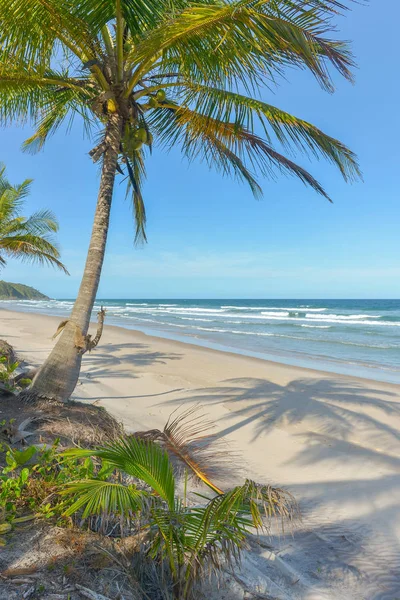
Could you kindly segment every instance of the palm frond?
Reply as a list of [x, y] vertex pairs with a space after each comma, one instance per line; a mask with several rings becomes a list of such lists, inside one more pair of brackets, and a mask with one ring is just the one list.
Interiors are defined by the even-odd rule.
[[0, 0], [0, 23], [2, 34], [0, 38], [2, 47], [6, 47], [15, 56], [31, 63], [40, 62], [50, 64], [57, 43], [61, 42], [64, 48], [79, 58], [89, 60], [94, 57], [92, 52], [101, 50], [93, 41], [95, 31], [90, 29], [89, 22], [78, 15], [79, 5], [67, 0], [31, 0], [27, 3], [22, 4], [17, 0]]
[[188, 508], [178, 501], [174, 510], [164, 511], [159, 506], [151, 510], [150, 545], [148, 551], [151, 559], [167, 563], [180, 597], [185, 598], [192, 597], [194, 582], [213, 573], [218, 573], [222, 567], [233, 566], [239, 562], [249, 534], [253, 529], [262, 530], [270, 524], [272, 520], [278, 518], [284, 524], [292, 522], [299, 515], [297, 506], [292, 496], [285, 491], [246, 480], [245, 484], [215, 497], [208, 501], [206, 505]]
[[65, 451], [61, 456], [71, 457], [96, 456], [106, 461], [111, 465], [144, 482], [154, 490], [170, 507], [174, 506], [175, 485], [172, 466], [167, 453], [154, 443], [142, 440], [129, 436], [110, 443], [100, 448], [86, 450], [76, 449]]
[[23, 145], [23, 150], [28, 152], [35, 153], [42, 149], [49, 136], [54, 134], [64, 121], [68, 115], [73, 118], [74, 113], [78, 113], [82, 115], [85, 122], [88, 123], [88, 118], [83, 112], [76, 98], [76, 92], [66, 89], [60, 89], [57, 94], [53, 95], [52, 99], [48, 101], [47, 105], [41, 109], [41, 117], [38, 121], [35, 133], [26, 140]]
[[262, 125], [268, 143], [271, 143], [271, 131], [285, 148], [290, 150], [293, 145], [304, 153], [310, 152], [317, 157], [322, 156], [337, 166], [346, 181], [352, 180], [361, 177], [359, 166], [355, 154], [341, 142], [323, 132], [313, 125], [274, 106], [253, 98], [237, 93], [208, 86], [193, 86], [187, 83], [188, 93], [180, 100], [183, 105], [193, 107], [194, 111], [207, 118], [223, 122], [231, 122], [250, 131], [254, 131], [257, 121]]
[[299, 508], [295, 499], [288, 491], [263, 484], [259, 484], [247, 478], [244, 484], [236, 487], [211, 501], [217, 504], [222, 514], [240, 514], [251, 518], [252, 524], [256, 529], [261, 529], [268, 528], [273, 520], [279, 519], [283, 530], [285, 525], [289, 525], [294, 521], [299, 518], [300, 513]]
[[[158, 23], [171, 15], [171, 11], [176, 10], [185, 6], [186, 2], [182, 1], [174, 1], [174, 3], [166, 3], [153, 0], [146, 2], [142, 0], [121, 0], [120, 5], [122, 16], [132, 38], [142, 37], [144, 32], [157, 25]], [[78, 14], [95, 29], [99, 30], [106, 24], [115, 19], [116, 15], [116, 0], [104, 0], [101, 2], [95, 2], [92, 0], [81, 0]]]
[[52, 212], [48, 210], [37, 211], [27, 218], [21, 215], [25, 200], [30, 191], [32, 180], [27, 179], [19, 185], [13, 186], [9, 183], [5, 175], [5, 167], [0, 164], [0, 250], [3, 254], [1, 264], [5, 264], [4, 255], [11, 257], [38, 262], [42, 264], [46, 263], [56, 267], [68, 274], [67, 269], [60, 260], [60, 254], [52, 234], [58, 231], [58, 221]]
[[197, 477], [219, 495], [223, 491], [212, 482], [213, 477], [218, 475], [221, 468], [231, 457], [224, 447], [223, 451], [217, 447], [215, 438], [210, 434], [214, 426], [200, 411], [200, 407], [196, 405], [182, 412], [173, 412], [169, 418], [163, 430], [163, 435], [167, 449], [171, 454], [175, 456]]
[[331, 41], [323, 36], [329, 28], [330, 11], [321, 4], [312, 10], [303, 3], [295, 7], [292, 1], [272, 2], [268, 0], [237, 0], [231, 3], [199, 5], [190, 6], [181, 12], [167, 24], [163, 24], [144, 37], [135, 49], [136, 63], [129, 90], [133, 88], [162, 52], [166, 53], [166, 58], [180, 66], [179, 71], [195, 81], [222, 82], [240, 81], [245, 86], [259, 83], [266, 75], [273, 79], [274, 73], [281, 72], [286, 65], [305, 66], [312, 72], [323, 87], [331, 90], [332, 86], [328, 70], [328, 63], [350, 80], [353, 62], [348, 46], [345, 42]]
[[69, 274], [64, 264], [59, 259], [60, 255], [59, 252], [52, 242], [41, 236], [25, 233], [9, 236], [4, 236], [0, 238], [0, 250], [9, 256], [17, 259], [34, 262], [41, 264], [46, 264], [57, 267], [66, 274]]
[[136, 438], [149, 441], [149, 440], [161, 443], [167, 450], [171, 458], [175, 459], [174, 464], [176, 473], [180, 474], [183, 469], [188, 473], [204, 483], [215, 492], [219, 494], [224, 492], [212, 481], [222, 475], [227, 479], [234, 470], [237, 475], [238, 458], [227, 446], [224, 442], [211, 433], [215, 426], [203, 413], [200, 405], [195, 405], [182, 411], [180, 407], [172, 412], [163, 430], [155, 429], [144, 431], [138, 431], [133, 434]]
[[59, 225], [57, 219], [52, 211], [46, 209], [42, 209], [34, 213], [21, 224], [21, 229], [26, 231], [37, 236], [43, 236], [49, 233], [56, 233], [59, 229]]
[[61, 489], [60, 494], [63, 496], [68, 496], [77, 497], [76, 501], [71, 504], [65, 512], [65, 516], [70, 516], [83, 509], [82, 518], [84, 519], [94, 515], [108, 516], [112, 515], [116, 517], [121, 516], [125, 518], [142, 510], [147, 494], [144, 490], [140, 490], [133, 486], [93, 479], [69, 483]]
[[4, 124], [17, 120], [23, 122], [29, 119], [35, 122], [39, 119], [39, 128], [48, 128], [48, 124], [51, 114], [54, 121], [54, 112], [58, 115], [65, 114], [77, 104], [89, 102], [93, 95], [93, 91], [87, 85], [88, 81], [84, 78], [79, 79], [70, 77], [65, 73], [60, 73], [49, 69], [42, 71], [37, 67], [33, 67], [23, 62], [14, 63], [11, 58], [4, 54], [0, 58], [0, 118]]
[[132, 196], [132, 204], [136, 229], [135, 234], [135, 243], [147, 242], [146, 229], [146, 222], [147, 222], [145, 205], [142, 194], [142, 182], [145, 175], [145, 170], [142, 152], [133, 152], [130, 158], [125, 156], [127, 170], [129, 179], [127, 187], [127, 194], [128, 196], [131, 190]]
[[31, 189], [32, 179], [27, 179], [20, 184], [14, 186], [10, 184], [5, 175], [5, 166], [0, 163], [0, 226], [4, 231], [4, 229], [12, 219], [19, 216], [26, 197], [29, 195]]
[[13, 220], [19, 218], [21, 210], [24, 204], [24, 200], [19, 195], [15, 187], [9, 186], [8, 189], [4, 189], [0, 196], [0, 227], [2, 231], [6, 231]]
[[[191, 161], [198, 158], [203, 158], [211, 168], [221, 169], [228, 173], [231, 168], [249, 183], [252, 190], [256, 196], [260, 194], [260, 189], [249, 169], [250, 168], [266, 177], [274, 179], [278, 170], [285, 174], [294, 175], [330, 201], [328, 194], [315, 178], [305, 169], [278, 152], [264, 140], [236, 124], [209, 118], [192, 110], [169, 103], [164, 108], [154, 111], [155, 115], [152, 119], [152, 124], [159, 132], [164, 142], [174, 144], [180, 142], [184, 153]], [[161, 118], [156, 115], [163, 111]], [[175, 110], [176, 116], [172, 116]]]

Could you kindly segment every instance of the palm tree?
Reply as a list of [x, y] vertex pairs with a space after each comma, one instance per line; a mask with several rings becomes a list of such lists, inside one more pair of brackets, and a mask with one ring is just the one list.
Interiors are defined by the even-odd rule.
[[5, 166], [0, 163], [0, 268], [6, 266], [6, 257], [18, 258], [23, 260], [36, 261], [42, 264], [47, 263], [59, 268], [68, 274], [66, 267], [59, 261], [60, 255], [53, 238], [53, 234], [58, 231], [58, 223], [53, 213], [47, 209], [36, 212], [27, 218], [21, 215], [24, 205], [25, 199], [29, 193], [32, 180], [26, 179], [23, 183], [13, 187], [5, 177]]
[[83, 350], [75, 345], [76, 336], [85, 339], [98, 287], [105, 251], [114, 183], [117, 171], [125, 173], [132, 198], [136, 223], [136, 239], [145, 239], [146, 214], [142, 191], [146, 159], [155, 143], [166, 149], [177, 144], [189, 160], [200, 158], [222, 173], [246, 181], [256, 196], [262, 193], [254, 172], [270, 177], [276, 170], [293, 175], [327, 198], [327, 193], [313, 176], [278, 150], [280, 145], [323, 157], [337, 166], [346, 181], [361, 176], [355, 156], [346, 146], [309, 123], [259, 99], [260, 89], [273, 85], [275, 77], [291, 66], [309, 69], [324, 89], [334, 90], [327, 68], [332, 65], [346, 79], [351, 80], [352, 57], [347, 44], [327, 37], [327, 32], [334, 31], [332, 20], [338, 10], [346, 8], [337, 0], [200, 0], [195, 3], [185, 0], [159, 1], [124, 0], [0, 0], [0, 120], [7, 123], [32, 118], [37, 130], [25, 143], [26, 150], [37, 150], [64, 121], [78, 114], [87, 130], [97, 128], [98, 142], [90, 154], [95, 162], [101, 161], [101, 178], [90, 244], [81, 285], [70, 319], [53, 350], [36, 377], [31, 391], [35, 395], [62, 400], [68, 399], [78, 380]]

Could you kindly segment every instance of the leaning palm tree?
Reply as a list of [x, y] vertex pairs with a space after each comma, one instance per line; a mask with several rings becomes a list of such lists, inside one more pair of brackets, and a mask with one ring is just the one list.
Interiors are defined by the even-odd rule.
[[36, 212], [29, 217], [22, 216], [25, 199], [30, 192], [31, 180], [27, 179], [21, 184], [14, 186], [10, 184], [5, 175], [5, 166], [0, 163], [0, 268], [6, 266], [6, 258], [15, 258], [53, 265], [68, 273], [65, 267], [61, 262], [59, 252], [52, 235], [58, 231], [58, 223], [52, 212], [48, 210], [43, 210]]
[[83, 278], [71, 316], [53, 350], [35, 378], [32, 394], [66, 401], [75, 388], [84, 350], [76, 341], [85, 339], [103, 265], [115, 177], [117, 172], [125, 174], [133, 202], [136, 225], [136, 239], [145, 239], [146, 214], [142, 191], [146, 160], [155, 144], [166, 149], [177, 145], [189, 160], [200, 158], [224, 174], [246, 181], [256, 196], [262, 192], [255, 175], [273, 176], [275, 171], [292, 174], [327, 199], [327, 193], [312, 175], [279, 151], [292, 148], [326, 158], [338, 167], [346, 181], [360, 176], [355, 156], [347, 147], [309, 123], [261, 100], [259, 92], [263, 87], [270, 88], [287, 67], [308, 68], [323, 88], [330, 91], [334, 88], [328, 72], [329, 65], [351, 81], [352, 58], [347, 43], [326, 37], [333, 30], [332, 19], [344, 5], [336, 0], [199, 0], [195, 3], [185, 0], [160, 1], [120, 0], [0, 0], [0, 121], [11, 122], [31, 118], [36, 124], [36, 132], [24, 143], [27, 150], [38, 150], [64, 121], [78, 115], [88, 130], [97, 132], [98, 141], [90, 153], [94, 161], [101, 163], [101, 179], [91, 239]]

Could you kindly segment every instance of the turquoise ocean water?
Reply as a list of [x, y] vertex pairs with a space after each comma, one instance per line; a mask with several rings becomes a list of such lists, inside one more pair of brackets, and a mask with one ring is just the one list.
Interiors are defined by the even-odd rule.
[[[141, 331], [151, 334], [300, 366], [359, 376], [396, 383], [400, 383], [400, 300], [147, 300], [123, 299], [115, 300], [99, 299], [95, 307], [95, 313], [101, 304], [108, 308], [107, 323]], [[48, 301], [1, 301], [0, 307], [45, 314], [64, 316], [68, 314], [73, 304], [73, 300], [52, 300]]]

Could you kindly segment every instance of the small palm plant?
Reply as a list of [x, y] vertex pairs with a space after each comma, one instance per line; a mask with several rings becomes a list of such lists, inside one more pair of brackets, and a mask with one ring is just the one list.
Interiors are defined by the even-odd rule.
[[60, 254], [52, 235], [58, 231], [58, 223], [53, 213], [47, 209], [36, 212], [29, 217], [22, 216], [25, 199], [29, 193], [32, 180], [27, 179], [21, 184], [14, 186], [10, 184], [5, 175], [5, 166], [0, 163], [0, 268], [6, 266], [6, 257], [39, 262], [41, 264], [46, 263], [55, 266], [68, 274], [65, 267], [60, 260]]
[[200, 159], [223, 174], [247, 182], [255, 195], [262, 194], [257, 175], [272, 177], [276, 171], [293, 175], [327, 198], [322, 186], [308, 171], [288, 157], [286, 150], [295, 149], [326, 159], [336, 166], [347, 181], [361, 176], [356, 157], [345, 145], [311, 124], [261, 99], [261, 92], [269, 89], [288, 67], [307, 68], [325, 90], [333, 90], [329, 66], [351, 81], [353, 61], [348, 44], [337, 39], [332, 21], [338, 12], [345, 9], [345, 0], [229, 0], [172, 0], [165, 2], [154, 0], [0, 0], [0, 121], [7, 123], [32, 118], [37, 129], [24, 148], [37, 151], [66, 119], [81, 117], [87, 130], [97, 126], [98, 142], [90, 153], [94, 161], [101, 163], [101, 179], [89, 251], [82, 281], [70, 320], [34, 382], [31, 394], [65, 401], [72, 394], [78, 380], [82, 354], [74, 344], [76, 328], [86, 335], [99, 283], [105, 252], [116, 172], [124, 172], [132, 194], [137, 238], [145, 238], [146, 216], [143, 191], [147, 160], [155, 144], [164, 151], [176, 146], [188, 160]]
[[[156, 563], [169, 576], [171, 592], [174, 598], [185, 599], [195, 597], [196, 585], [207, 574], [220, 571], [223, 567], [239, 560], [241, 550], [245, 545], [247, 536], [253, 531], [263, 529], [274, 516], [284, 521], [292, 519], [296, 512], [296, 503], [288, 492], [266, 485], [260, 485], [250, 480], [226, 492], [221, 492], [212, 498], [201, 497], [203, 504], [196, 506], [187, 506], [186, 499], [179, 499], [176, 495], [176, 480], [172, 463], [167, 452], [153, 441], [130, 436], [115, 441], [97, 449], [75, 449], [64, 452], [63, 457], [96, 457], [102, 461], [102, 476], [95, 479], [71, 482], [61, 491], [62, 495], [77, 498], [65, 513], [68, 517], [79, 511], [83, 519], [98, 515], [106, 520], [110, 517], [131, 520], [138, 516], [147, 534], [145, 538], [145, 556]], [[120, 476], [134, 478], [136, 483], [126, 483], [104, 480], [104, 471], [116, 469]], [[211, 484], [213, 491], [217, 487]]]

